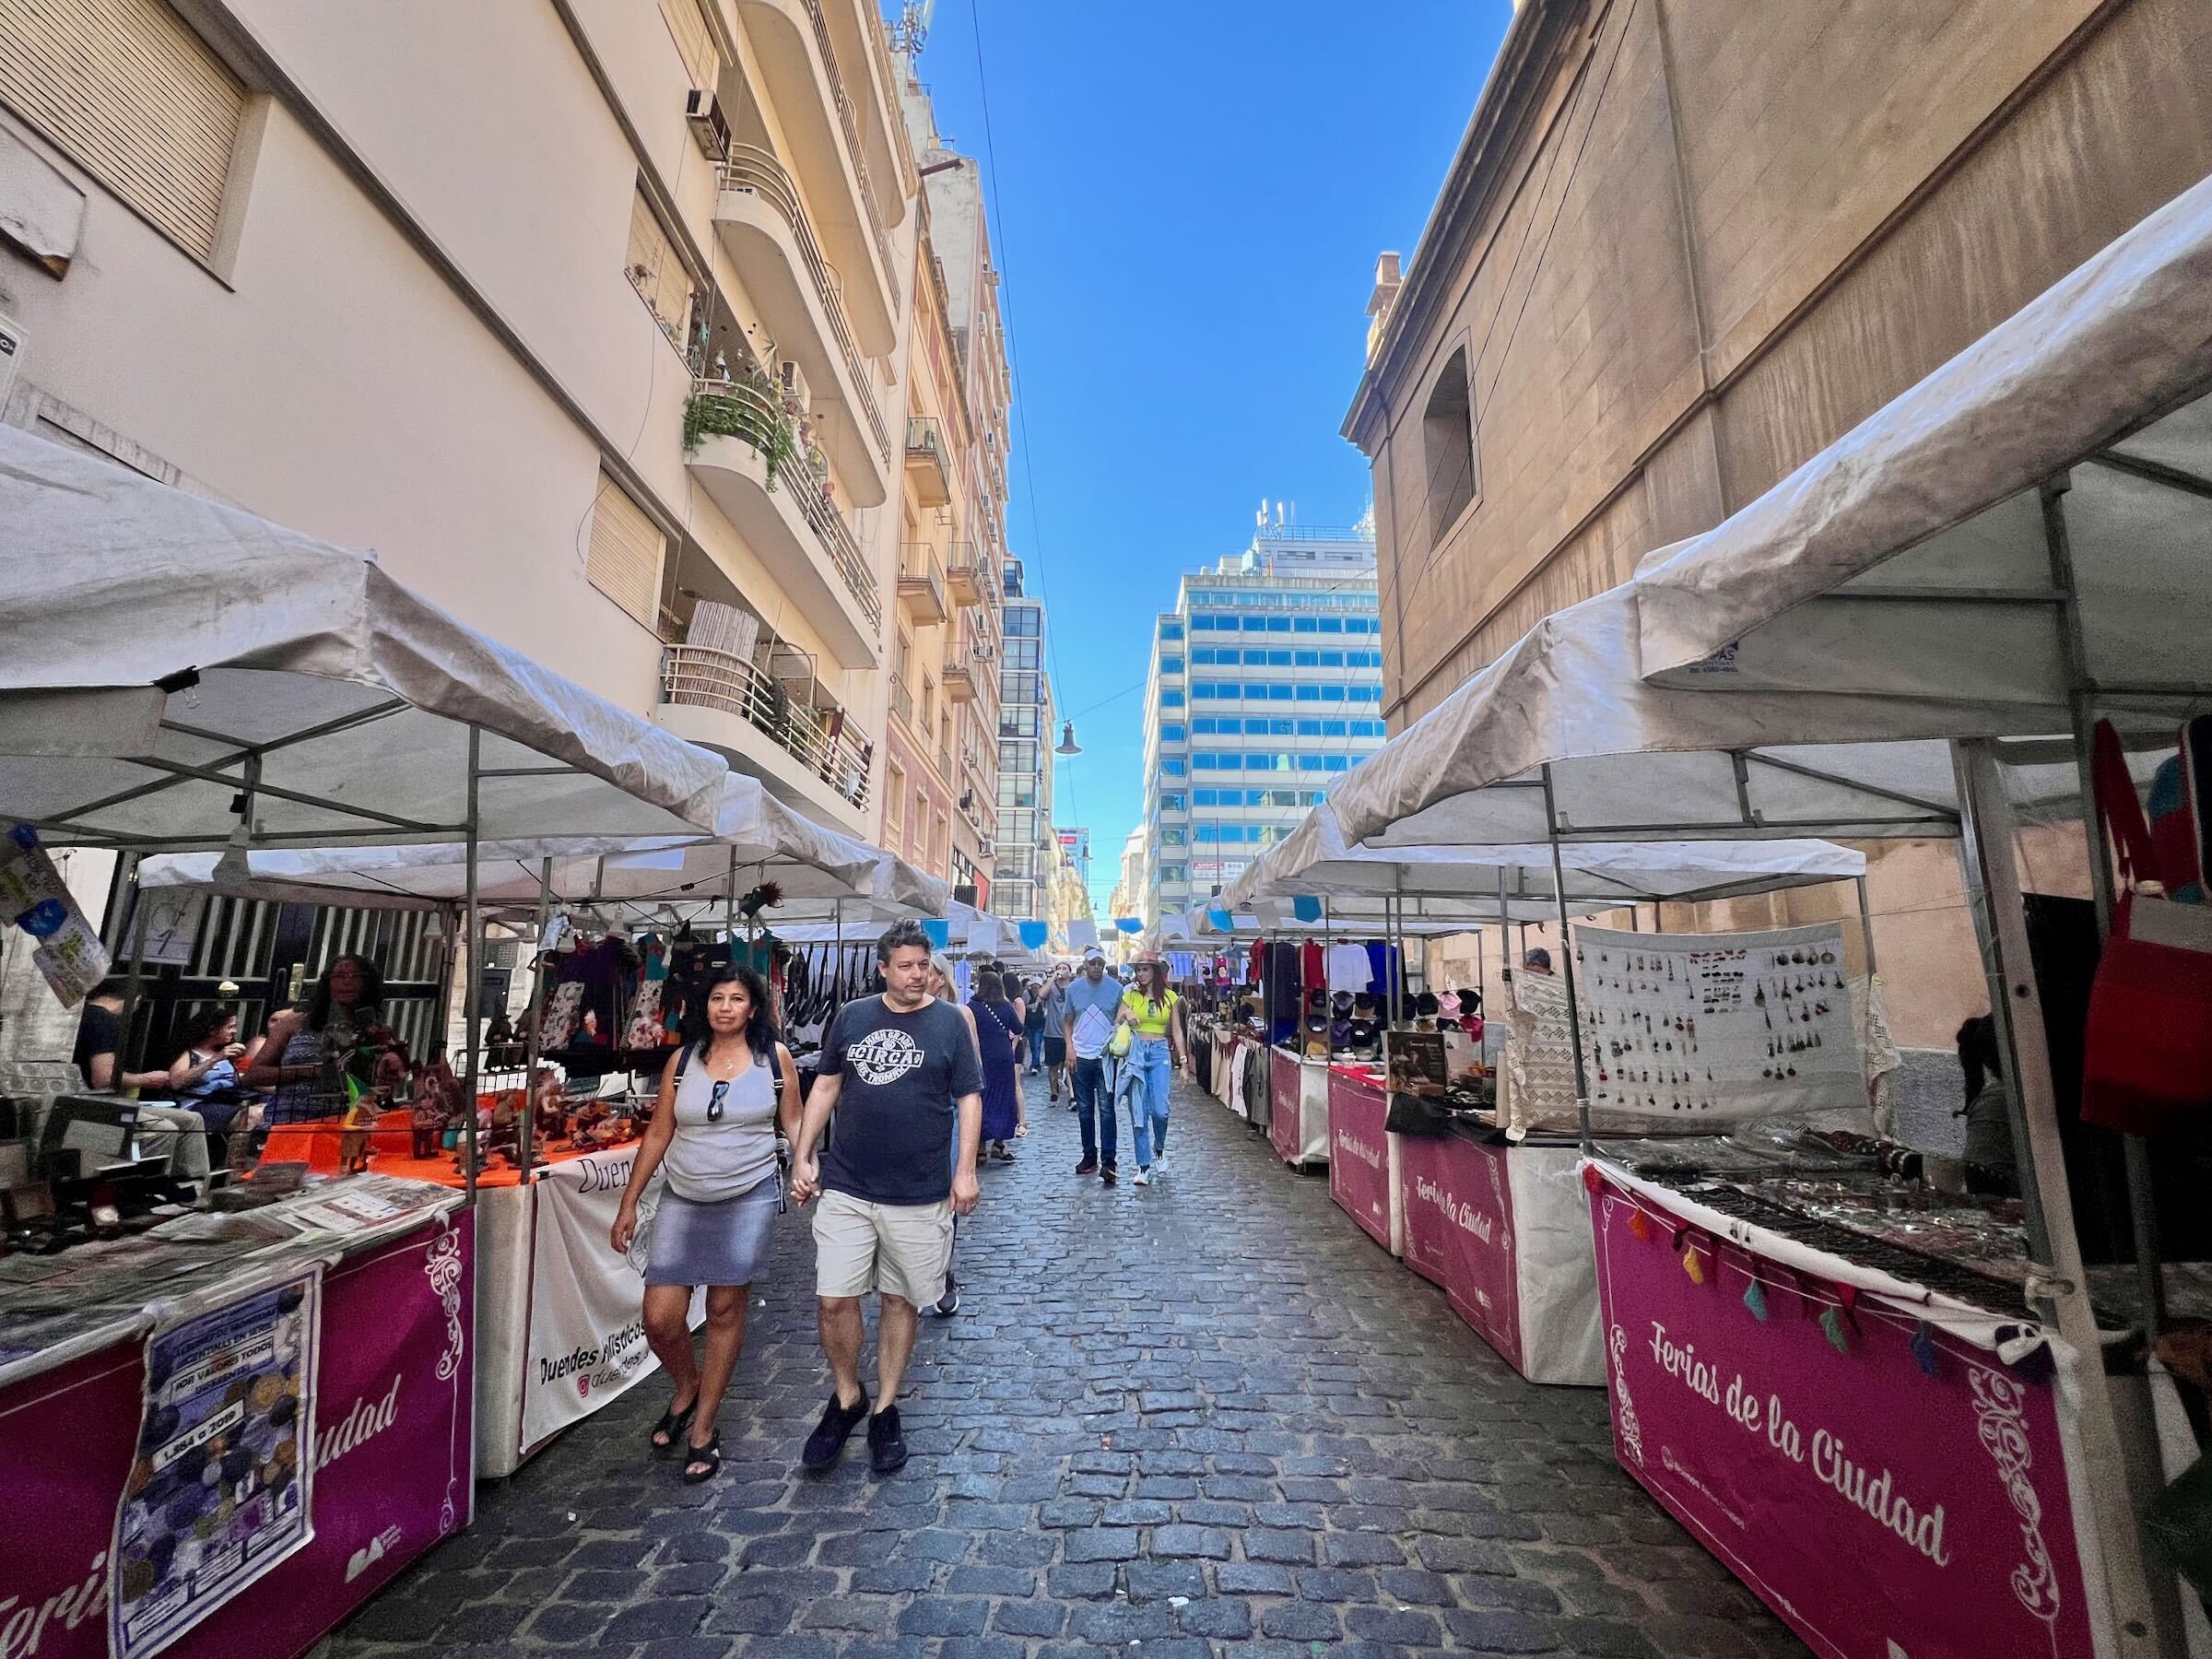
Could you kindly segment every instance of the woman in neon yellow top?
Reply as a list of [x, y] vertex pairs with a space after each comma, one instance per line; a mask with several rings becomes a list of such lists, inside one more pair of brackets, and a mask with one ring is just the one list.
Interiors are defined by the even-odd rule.
[[1137, 1168], [1135, 1184], [1145, 1185], [1162, 1162], [1169, 1114], [1171, 1075], [1186, 1067], [1188, 1050], [1180, 996], [1169, 987], [1165, 964], [1158, 956], [1146, 956], [1137, 959], [1135, 985], [1124, 997], [1117, 1018], [1133, 1028], [1133, 1044], [1125, 1065], [1139, 1087], [1129, 1091]]

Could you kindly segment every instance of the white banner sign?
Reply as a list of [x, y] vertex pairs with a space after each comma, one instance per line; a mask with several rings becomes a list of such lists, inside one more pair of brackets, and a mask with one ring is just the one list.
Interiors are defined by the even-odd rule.
[[[594, 1411], [659, 1368], [642, 1328], [643, 1249], [624, 1257], [612, 1250], [608, 1238], [638, 1148], [633, 1146], [548, 1165], [535, 1185], [532, 1294], [519, 1446], [524, 1451]], [[694, 1294], [689, 1318], [694, 1328], [704, 1320], [704, 1288]], [[641, 1230], [651, 1230], [641, 1206]]]
[[1868, 1110], [1840, 924], [1825, 924], [1774, 931], [1722, 935], [1657, 935], [1575, 927], [1576, 984], [1593, 1112], [1636, 1117], [1686, 1132], [1763, 1116], [1848, 1112], [1865, 1118]]

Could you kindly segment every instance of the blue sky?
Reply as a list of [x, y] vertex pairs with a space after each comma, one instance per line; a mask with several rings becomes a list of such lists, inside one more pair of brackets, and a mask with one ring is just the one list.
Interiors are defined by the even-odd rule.
[[1141, 693], [1153, 615], [1171, 603], [1178, 574], [1244, 546], [1261, 497], [1294, 500], [1301, 524], [1351, 523], [1370, 492], [1366, 462], [1337, 434], [1360, 371], [1373, 258], [1386, 247], [1411, 253], [1511, 13], [1509, 0], [1391, 0], [1348, 6], [1336, 0], [938, 0], [919, 65], [948, 141], [984, 162], [1018, 381], [1009, 542], [1047, 602], [1054, 690], [1085, 753], [1058, 766], [1054, 818], [1092, 830], [1094, 895], [1102, 915], [1124, 838], [1141, 818]]

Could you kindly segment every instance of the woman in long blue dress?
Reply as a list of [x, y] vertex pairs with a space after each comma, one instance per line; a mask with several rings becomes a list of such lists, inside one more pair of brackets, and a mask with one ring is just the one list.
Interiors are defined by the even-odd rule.
[[976, 992], [968, 1005], [976, 1025], [983, 1075], [982, 1136], [990, 1156], [1004, 1163], [1014, 1161], [1006, 1141], [1028, 1133], [1018, 1078], [1016, 1053], [1023, 1036], [1022, 1018], [1006, 997], [1003, 975], [987, 969], [977, 975]]

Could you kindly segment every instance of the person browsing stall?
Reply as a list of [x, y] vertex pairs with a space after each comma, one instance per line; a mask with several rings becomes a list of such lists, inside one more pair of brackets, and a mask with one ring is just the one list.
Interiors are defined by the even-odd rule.
[[[649, 1436], [653, 1450], [665, 1453], [685, 1436], [684, 1481], [693, 1485], [712, 1478], [722, 1465], [716, 1416], [743, 1346], [749, 1289], [764, 1260], [775, 1218], [784, 1206], [777, 1140], [796, 1129], [799, 1092], [795, 1062], [777, 1035], [765, 981], [748, 966], [716, 969], [705, 992], [706, 1037], [669, 1060], [611, 1230], [610, 1245], [627, 1255], [636, 1240], [640, 1199], [656, 1170], [665, 1170], [666, 1183], [649, 1232], [642, 1313], [646, 1337], [672, 1380], [673, 1398]], [[704, 1363], [696, 1359], [687, 1316], [694, 1286], [707, 1287]]]
[[[981, 1195], [975, 1169], [982, 1118], [982, 1067], [976, 1039], [954, 1005], [929, 995], [930, 943], [919, 924], [904, 920], [887, 930], [877, 944], [884, 993], [846, 1002], [825, 1034], [817, 1081], [806, 1103], [794, 1151], [794, 1193], [804, 1203], [820, 1197], [813, 1226], [818, 1248], [818, 1323], [835, 1387], [802, 1455], [803, 1466], [817, 1473], [833, 1465], [853, 1429], [866, 1418], [872, 1467], [881, 1475], [899, 1469], [908, 1458], [896, 1402], [916, 1335], [917, 1309], [942, 1294], [955, 1215], [972, 1213]], [[872, 1289], [880, 1292], [877, 1394], [873, 1402], [861, 1382], [862, 1298]], [[834, 1115], [837, 1132], [825, 1153], [818, 1147]]]

